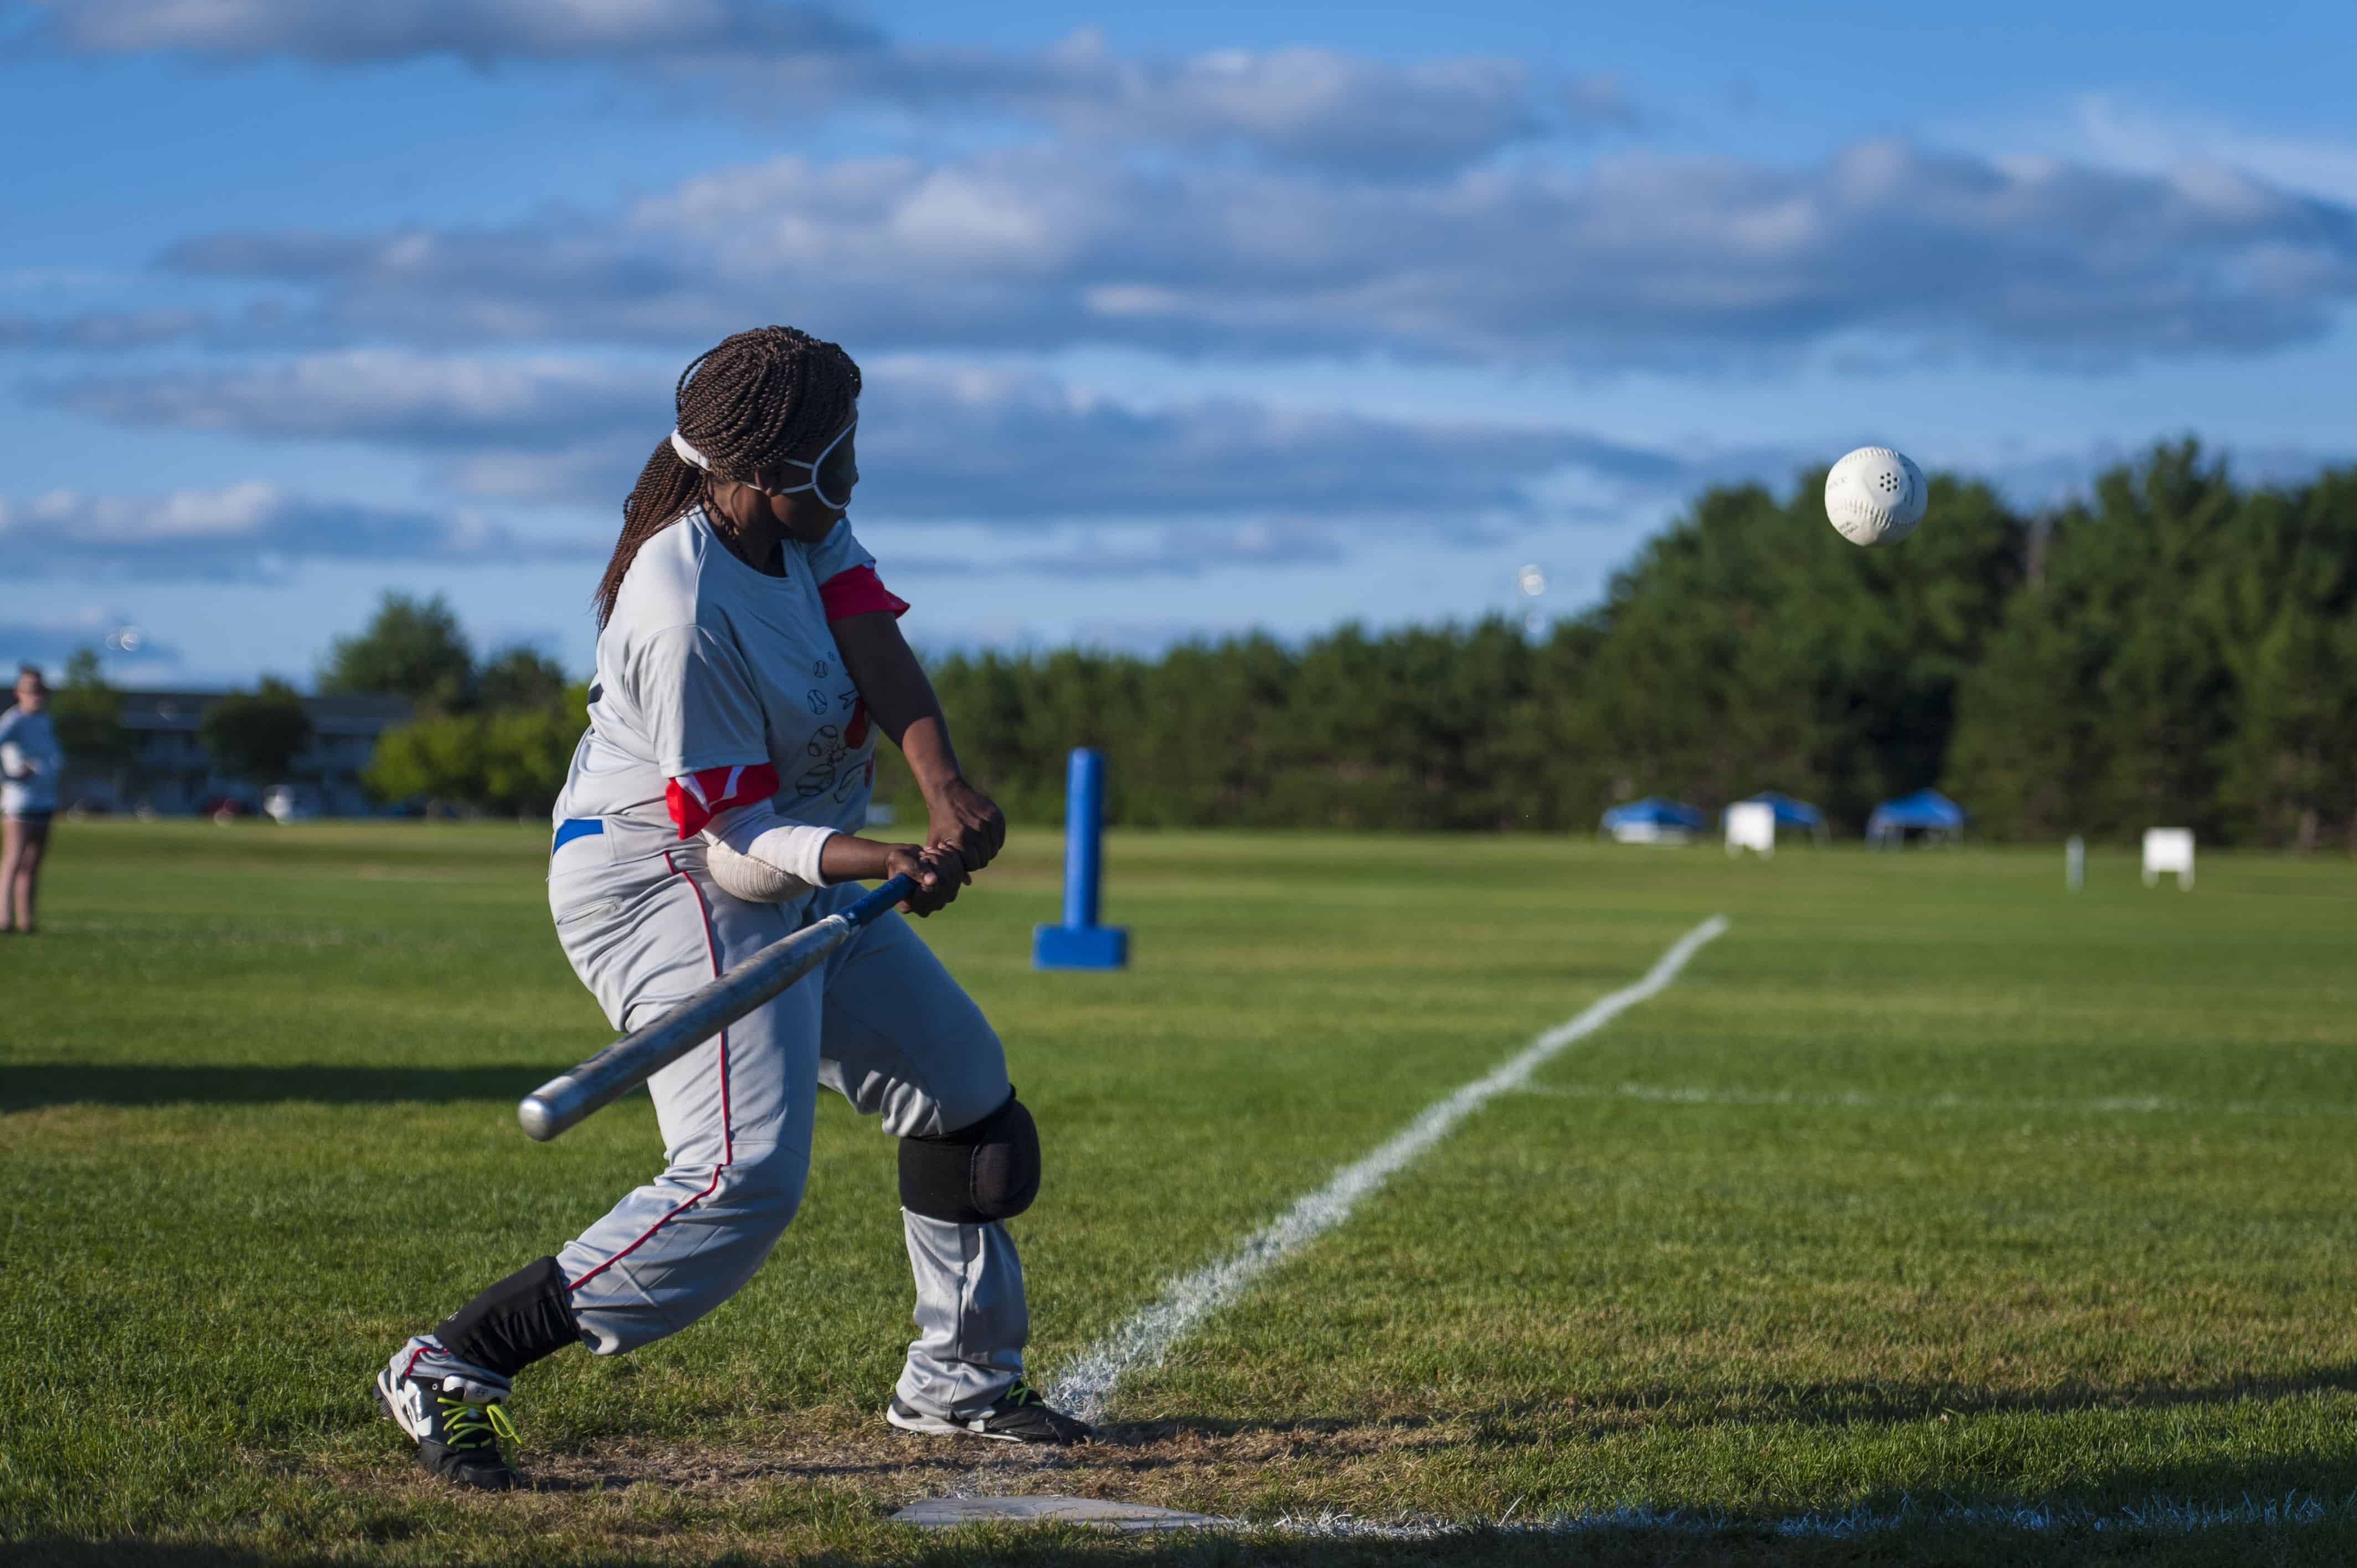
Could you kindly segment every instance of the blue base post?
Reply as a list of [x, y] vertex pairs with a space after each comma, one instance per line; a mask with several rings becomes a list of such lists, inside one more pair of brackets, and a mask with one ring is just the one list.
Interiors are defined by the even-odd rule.
[[1126, 967], [1127, 930], [1098, 925], [1103, 784], [1103, 758], [1097, 752], [1081, 747], [1071, 753], [1068, 772], [1067, 852], [1062, 923], [1035, 928], [1034, 962], [1037, 969], [1115, 969]]
[[1127, 966], [1127, 932], [1125, 929], [1102, 927], [1078, 928], [1057, 925], [1042, 925], [1035, 928], [1034, 961], [1036, 969], [1119, 969]]

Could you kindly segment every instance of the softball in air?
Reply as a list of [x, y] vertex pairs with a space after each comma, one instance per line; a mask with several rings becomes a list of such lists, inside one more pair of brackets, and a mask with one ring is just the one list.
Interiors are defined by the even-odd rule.
[[1834, 528], [1853, 543], [1869, 547], [1894, 543], [1907, 537], [1923, 518], [1929, 498], [1923, 474], [1909, 457], [1886, 446], [1867, 446], [1849, 452], [1834, 466], [1827, 478], [1824, 498], [1827, 515]]

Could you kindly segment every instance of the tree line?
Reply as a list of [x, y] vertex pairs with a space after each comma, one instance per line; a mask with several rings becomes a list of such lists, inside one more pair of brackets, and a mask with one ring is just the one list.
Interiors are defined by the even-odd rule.
[[[2043, 514], [2016, 510], [1985, 483], [1935, 476], [1928, 521], [1900, 547], [1861, 551], [1825, 525], [1819, 469], [1783, 500], [1759, 484], [1710, 489], [1612, 578], [1599, 604], [1534, 638], [1505, 619], [1372, 631], [1351, 624], [1296, 644], [1259, 635], [1183, 644], [1152, 658], [1082, 650], [954, 653], [928, 661], [968, 770], [1021, 822], [1060, 822], [1065, 755], [1083, 744], [1108, 755], [1112, 820], [1132, 826], [1584, 832], [1613, 803], [1661, 792], [1710, 810], [1770, 787], [1816, 801], [1837, 829], [1857, 832], [1877, 801], [1929, 785], [1958, 799], [1989, 839], [2127, 838], [2151, 824], [2190, 825], [2208, 842], [2357, 848], [2357, 469], [2332, 469], [2298, 487], [2246, 487], [2190, 440], [2102, 473], [2085, 498]], [[375, 628], [329, 660], [340, 689], [425, 691], [442, 708], [386, 739], [370, 782], [389, 798], [425, 795], [484, 810], [540, 811], [554, 800], [580, 725], [582, 693], [543, 660], [520, 681], [522, 650], [474, 669], [446, 611], [390, 599]], [[908, 820], [922, 820], [915, 790], [887, 746], [877, 789]]]

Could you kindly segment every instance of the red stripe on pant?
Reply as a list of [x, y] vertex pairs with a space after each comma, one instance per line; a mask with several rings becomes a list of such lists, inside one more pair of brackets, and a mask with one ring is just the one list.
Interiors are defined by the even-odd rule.
[[[663, 1215], [627, 1246], [567, 1285], [568, 1292], [575, 1291], [630, 1254], [677, 1216], [711, 1195], [718, 1186], [722, 1172], [733, 1163], [733, 1131], [730, 1124], [729, 1086], [726, 1030], [720, 1033], [718, 1060], [725, 1155], [705, 1187]], [[697, 901], [715, 978], [722, 973], [708, 904], [692, 876], [681, 870], [667, 851], [664, 858], [672, 872], [684, 879]]]

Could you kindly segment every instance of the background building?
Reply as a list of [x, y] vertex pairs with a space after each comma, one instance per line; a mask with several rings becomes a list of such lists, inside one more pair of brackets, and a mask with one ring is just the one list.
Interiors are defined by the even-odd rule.
[[312, 734], [286, 780], [249, 780], [221, 771], [204, 744], [200, 727], [206, 710], [231, 693], [221, 691], [132, 691], [120, 693], [120, 721], [129, 738], [128, 755], [118, 766], [93, 768], [70, 756], [59, 795], [64, 807], [113, 811], [145, 810], [167, 815], [192, 814], [225, 799], [259, 810], [265, 786], [281, 783], [292, 785], [301, 810], [326, 815], [366, 815], [379, 809], [359, 781], [383, 734], [411, 718], [413, 705], [407, 699], [391, 696], [314, 696], [302, 699]]

